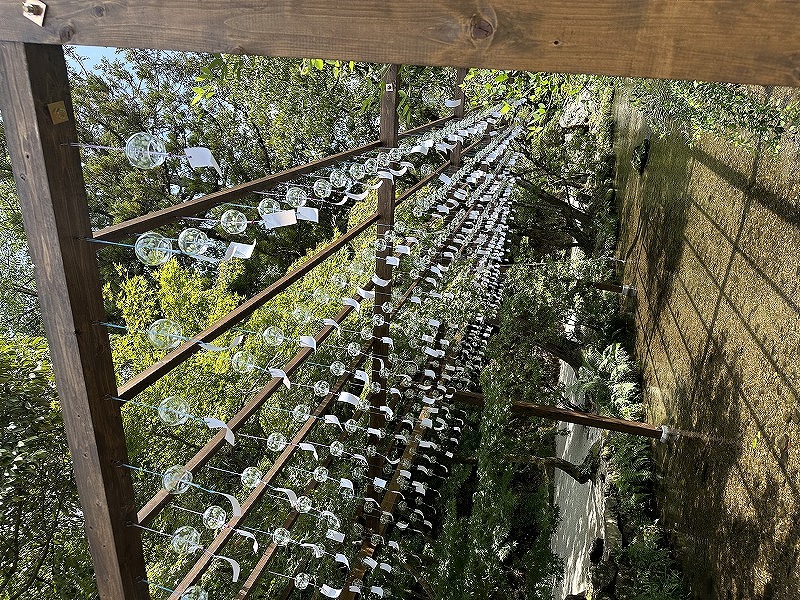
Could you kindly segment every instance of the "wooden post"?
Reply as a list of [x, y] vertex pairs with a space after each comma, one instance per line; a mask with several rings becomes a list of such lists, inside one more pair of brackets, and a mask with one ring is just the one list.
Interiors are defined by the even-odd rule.
[[[392, 267], [384, 260], [393, 253], [393, 244], [387, 241], [385, 249], [376, 252], [375, 272], [377, 277], [388, 282], [386, 285], [375, 285], [374, 315], [383, 317], [384, 323], [373, 327], [373, 334], [375, 341], [373, 348], [372, 381], [381, 384], [381, 391], [372, 395], [369, 422], [370, 428], [380, 429], [385, 423], [384, 415], [379, 412], [379, 407], [386, 404], [387, 396], [387, 379], [380, 374], [381, 368], [387, 365], [389, 346], [380, 339], [389, 335], [389, 322], [391, 315], [383, 312], [382, 305], [392, 300]], [[399, 125], [397, 109], [398, 99], [398, 65], [389, 65], [382, 80], [382, 92], [380, 112], [380, 139], [384, 147], [393, 148], [397, 146]], [[378, 208], [379, 218], [377, 223], [376, 240], [382, 239], [386, 240], [385, 234], [393, 230], [396, 201], [396, 187], [393, 179], [384, 179], [378, 191]], [[370, 480], [380, 473], [381, 457], [375, 456], [370, 459], [369, 476]], [[377, 439], [371, 435], [371, 443], [376, 443]]]
[[130, 471], [118, 465], [128, 460], [119, 404], [111, 399], [117, 391], [110, 347], [105, 329], [98, 325], [105, 317], [94, 248], [83, 239], [92, 237], [83, 178], [78, 149], [65, 145], [78, 139], [62, 47], [2, 42], [0, 48], [0, 99], [7, 140], [31, 254], [36, 270], [37, 287], [70, 450], [100, 597], [109, 600], [142, 600], [149, 597], [139, 530], [127, 525], [137, 520]]
[[[586, 426], [658, 439], [663, 436], [664, 431], [661, 427], [648, 423], [621, 419], [559, 408], [554, 406], [540, 405], [525, 402], [513, 401], [511, 409], [513, 413], [525, 416], [533, 416], [551, 420], [580, 424]], [[453, 397], [455, 401], [476, 406], [483, 406], [485, 402], [483, 394], [464, 391], [457, 391]]]
[[[464, 80], [468, 72], [467, 68], [459, 68], [456, 72], [455, 82], [453, 92], [453, 100], [460, 100], [460, 104], [453, 109], [453, 119], [458, 120], [463, 118], [465, 113], [465, 94], [463, 86]], [[451, 153], [450, 161], [452, 166], [457, 169], [460, 165], [463, 146], [462, 142], [457, 141]]]

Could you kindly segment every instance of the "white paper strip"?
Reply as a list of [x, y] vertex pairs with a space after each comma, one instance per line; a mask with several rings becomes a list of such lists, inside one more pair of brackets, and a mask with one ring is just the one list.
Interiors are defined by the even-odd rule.
[[387, 545], [391, 548], [397, 551], [401, 550], [400, 549], [399, 544], [398, 542], [394, 540], [390, 540]]
[[338, 552], [335, 556], [335, 561], [340, 563], [346, 566], [349, 571], [350, 567], [349, 561], [346, 556]]
[[258, 552], [258, 542], [254, 535], [250, 532], [239, 529], [234, 529], [234, 532], [244, 537], [252, 540], [253, 546], [253, 552], [256, 553]]
[[340, 324], [336, 321], [333, 319], [328, 318], [324, 318], [322, 321], [323, 325], [331, 326], [337, 329], [337, 330], [340, 329]]
[[343, 533], [333, 530], [329, 529], [326, 534], [326, 538], [342, 543], [346, 537]]
[[398, 245], [395, 249], [396, 254], [403, 255], [409, 255], [411, 250], [409, 246], [405, 245]]
[[385, 259], [386, 264], [394, 267], [399, 266], [400, 262], [398, 257], [392, 256], [387, 256]]
[[362, 558], [362, 562], [366, 565], [370, 567], [372, 569], [376, 568], [378, 564], [377, 561], [368, 556], [366, 556]]
[[367, 384], [369, 383], [369, 377], [367, 373], [365, 371], [361, 370], [355, 370], [354, 373], [354, 378], [362, 381]]
[[346, 197], [360, 201], [365, 199], [368, 195], [370, 190], [369, 189], [361, 193], [357, 194], [349, 192], [345, 192]]
[[441, 322], [439, 320], [431, 319], [428, 321], [428, 325], [435, 328], [439, 328], [441, 326]]
[[290, 505], [294, 508], [297, 502], [297, 496], [293, 490], [286, 488], [274, 487], [276, 488], [271, 488], [273, 491], [280, 492], [286, 495], [289, 501]]
[[235, 560], [225, 556], [218, 555], [214, 555], [214, 558], [222, 560], [228, 562], [232, 567], [233, 571], [232, 582], [237, 582], [240, 574], [240, 567], [239, 563]]
[[296, 220], [304, 220], [313, 222], [318, 224], [319, 216], [318, 209], [309, 207], [298, 207], [296, 210]]
[[297, 223], [297, 216], [294, 210], [285, 210], [264, 215], [262, 218], [262, 222], [267, 230], [285, 226], [293, 225]]
[[357, 291], [360, 296], [365, 299], [374, 299], [375, 295], [376, 294], [372, 291], [366, 290], [359, 287], [356, 287]]
[[288, 377], [284, 371], [280, 369], [274, 368], [269, 368], [268, 370], [271, 376], [281, 378], [283, 381], [283, 383], [287, 389], [291, 389], [291, 383]]
[[224, 428], [225, 432], [224, 436], [226, 441], [231, 445], [235, 445], [235, 440], [233, 432], [229, 429], [226, 423], [218, 419], [209, 417], [204, 417], [203, 419], [206, 425], [211, 429], [220, 429]]
[[390, 171], [386, 170], [384, 171], [379, 171], [378, 174], [379, 178], [384, 179], [391, 181], [393, 181], [394, 177], [394, 176]]
[[298, 443], [298, 447], [302, 450], [310, 452], [313, 454], [316, 461], [319, 461], [319, 457], [315, 446], [309, 443]]
[[387, 573], [391, 573], [392, 571], [392, 567], [388, 563], [382, 562], [381, 562], [379, 566], [379, 568], [387, 572]]
[[219, 165], [209, 149], [204, 147], [191, 147], [184, 150], [184, 151], [192, 168], [211, 167], [217, 171], [220, 177], [224, 177]]
[[410, 302], [421, 305], [422, 301], [421, 300], [418, 296], [412, 296], [409, 300]]
[[342, 391], [339, 395], [338, 401], [347, 403], [355, 406], [359, 402], [359, 398], [351, 393]]
[[231, 505], [232, 509], [232, 517], [241, 517], [242, 513], [241, 507], [237, 499], [232, 495], [219, 492], [222, 495], [226, 497], [229, 501]]
[[434, 423], [430, 420], [432, 419], [424, 418], [423, 418], [420, 423], [422, 428], [432, 428]]
[[238, 258], [247, 259], [251, 258], [256, 244], [256, 239], [250, 244], [231, 242], [227, 248], [223, 260], [226, 261], [232, 258]]
[[381, 339], [382, 342], [386, 344], [392, 349], [394, 349], [394, 343], [392, 338], [387, 336], [383, 336]]
[[325, 415], [324, 416], [324, 421], [326, 424], [330, 424], [338, 426], [342, 431], [344, 429], [343, 428], [337, 416], [335, 415], [327, 414]]
[[312, 336], [300, 336], [299, 341], [301, 347], [307, 347], [316, 350], [316, 339]]
[[372, 276], [372, 281], [376, 286], [380, 287], [384, 287], [388, 286], [391, 280], [387, 280], [381, 278], [376, 274]]
[[343, 306], [344, 305], [353, 307], [356, 311], [360, 311], [360, 306], [359, 302], [351, 298], [347, 297], [342, 299]]
[[215, 352], [217, 352], [229, 350], [242, 343], [245, 336], [239, 335], [232, 340], [230, 345], [226, 346], [216, 346], [202, 341], [198, 341], [198, 345], [205, 350]]
[[373, 481], [374, 488], [375, 487], [381, 489], [385, 489], [387, 484], [387, 481], [383, 479], [376, 477], [375, 477]]
[[457, 107], [461, 105], [462, 101], [461, 99], [446, 99], [444, 105], [449, 108], [453, 108]]
[[439, 180], [446, 184], [446, 185], [451, 183], [452, 179], [443, 173], [439, 175]]
[[341, 595], [342, 589], [335, 589], [331, 587], [326, 584], [323, 584], [320, 589], [321, 593], [327, 597], [332, 598], [337, 598]]

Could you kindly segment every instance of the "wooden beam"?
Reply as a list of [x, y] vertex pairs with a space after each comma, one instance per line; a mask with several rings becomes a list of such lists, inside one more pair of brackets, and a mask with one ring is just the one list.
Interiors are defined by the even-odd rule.
[[[465, 106], [466, 98], [463, 84], [468, 71], [465, 67], [457, 69], [453, 93], [453, 100], [460, 100], [460, 104], [453, 109], [453, 119], [459, 120], [463, 118], [465, 113]], [[450, 163], [457, 168], [460, 166], [463, 147], [462, 142], [457, 141], [451, 152]]]
[[[274, 377], [227, 423], [228, 430], [235, 432], [249, 420], [267, 400], [284, 385], [281, 377]], [[219, 449], [226, 443], [223, 429], [206, 443], [184, 467], [194, 474], [207, 463]], [[147, 525], [175, 496], [162, 489], [138, 512], [138, 523]], [[294, 373], [315, 351], [308, 347], [303, 347], [282, 369], [288, 376]], [[336, 329], [333, 325], [326, 325], [315, 336], [316, 345], [320, 346]], [[345, 306], [332, 319], [341, 324], [354, 310], [352, 306]], [[364, 290], [370, 290], [374, 284], [370, 282], [364, 286]], [[289, 455], [295, 450], [291, 445], [287, 450]], [[357, 300], [363, 299], [356, 295]]]
[[148, 586], [141, 581], [146, 575], [139, 531], [126, 525], [135, 519], [133, 488], [129, 471], [118, 466], [128, 460], [119, 404], [109, 398], [117, 393], [108, 335], [95, 324], [105, 318], [95, 253], [81, 239], [91, 235], [81, 164], [76, 149], [65, 144], [75, 139], [74, 115], [63, 52], [60, 47], [1, 42], [0, 49], [0, 105], [20, 203], [35, 270], [38, 294], [57, 387], [100, 598], [111, 600], [141, 600], [149, 598]]
[[[205, 212], [221, 204], [238, 200], [256, 191], [266, 190], [305, 174], [312, 173], [327, 166], [344, 161], [381, 147], [381, 140], [376, 140], [356, 148], [333, 155], [254, 180], [243, 184], [222, 190], [119, 223], [115, 224], [94, 232], [93, 239], [100, 241], [116, 241], [130, 235], [143, 233], [152, 229], [169, 223], [180, 218]], [[397, 137], [409, 137], [420, 134], [445, 123], [453, 117], [448, 116], [404, 132]]]
[[278, 56], [354, 60], [370, 62], [507, 69], [736, 82], [798, 86], [800, 82], [800, 33], [797, 2], [782, 0], [608, 0], [601, 2], [594, 0], [496, 0], [489, 2], [454, 0], [434, 0], [387, 3], [364, 0], [332, 3], [328, 0], [273, 0], [267, 3], [246, 0], [235, 5], [226, 0], [146, 0], [107, 2], [64, 0], [49, 3], [42, 28], [23, 17], [20, 3], [9, 0], [0, 3], [0, 40], [53, 44], [70, 44]]
[[94, 240], [113, 241], [121, 239], [128, 235], [144, 233], [152, 229], [169, 223], [182, 217], [194, 215], [206, 211], [221, 204], [238, 200], [256, 191], [268, 190], [278, 184], [292, 180], [301, 175], [314, 172], [329, 165], [343, 161], [380, 147], [380, 141], [373, 141], [365, 145], [300, 166], [292, 168], [230, 188], [219, 191], [110, 226], [97, 231], [93, 234]]
[[[512, 412], [519, 415], [538, 417], [546, 419], [579, 424], [596, 428], [632, 434], [656, 439], [660, 439], [664, 433], [661, 427], [644, 422], [626, 420], [594, 414], [579, 412], [555, 407], [524, 402], [514, 401], [511, 407]], [[483, 406], [485, 402], [483, 394], [464, 391], [456, 391], [453, 398], [455, 401], [476, 406]]]
[[[220, 529], [216, 537], [174, 590], [170, 597], [171, 600], [178, 600], [185, 590], [196, 582], [209, 567], [215, 556], [226, 544], [233, 535], [235, 528], [248, 517], [251, 511], [258, 507], [261, 497], [268, 492], [267, 485], [258, 485], [250, 494], [242, 505], [242, 516], [233, 517], [224, 528]], [[297, 445], [303, 442], [317, 423], [317, 418], [309, 418], [297, 431], [262, 479], [265, 484], [271, 484], [297, 450]], [[319, 417], [328, 412], [330, 406], [338, 397], [339, 393], [352, 377], [352, 372], [361, 365], [372, 344], [368, 342], [362, 346], [362, 354], [351, 361], [347, 371], [337, 382], [327, 396], [323, 399], [312, 413], [312, 417]], [[248, 583], [253, 579], [253, 586], [260, 576], [261, 572], [276, 550], [278, 545], [271, 542], [248, 579]], [[287, 518], [288, 530], [299, 515], [293, 508]], [[352, 307], [346, 307], [343, 311], [352, 310]]]
[[210, 342], [240, 323], [268, 301], [284, 291], [288, 286], [297, 281], [352, 240], [378, 221], [377, 211], [360, 224], [316, 253], [307, 261], [287, 273], [264, 290], [235, 309], [192, 338], [192, 342], [186, 342], [124, 384], [119, 390], [118, 397], [129, 400], [202, 349], [196, 341]]

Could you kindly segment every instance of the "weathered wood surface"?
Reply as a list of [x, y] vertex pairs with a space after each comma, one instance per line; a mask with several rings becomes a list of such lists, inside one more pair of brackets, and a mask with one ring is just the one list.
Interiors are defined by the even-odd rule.
[[0, 39], [55, 44], [73, 44], [356, 60], [376, 62], [529, 70], [789, 85], [800, 84], [800, 33], [796, 0], [576, 0], [568, 3], [561, 0], [430, 0], [423, 2], [379, 2], [364, 0], [332, 3], [328, 0], [273, 0], [267, 3], [248, 0], [233, 4], [226, 0], [130, 0], [106, 1], [62, 0], [50, 2], [42, 28], [23, 17], [19, 0], [2, 0], [0, 7]]
[[[63, 144], [75, 138], [74, 116], [63, 53], [60, 47], [0, 42], [0, 104], [31, 256], [36, 267], [37, 288], [89, 543], [92, 554], [100, 598], [111, 600], [141, 600], [149, 598], [148, 588], [139, 581], [146, 575], [139, 531], [126, 525], [135, 519], [134, 496], [129, 470], [117, 465], [128, 460], [119, 404], [110, 399], [117, 391], [107, 331], [96, 324], [105, 317], [94, 249], [81, 239], [91, 235], [83, 178], [77, 149]], [[62, 101], [64, 122], [55, 125], [47, 105]]]

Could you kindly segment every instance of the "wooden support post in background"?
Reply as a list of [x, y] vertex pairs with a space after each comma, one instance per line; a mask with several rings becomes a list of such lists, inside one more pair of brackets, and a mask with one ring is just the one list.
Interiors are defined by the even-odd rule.
[[[375, 285], [374, 315], [383, 317], [384, 323], [373, 327], [373, 334], [375, 341], [373, 348], [372, 381], [381, 384], [381, 390], [371, 396], [371, 411], [369, 419], [370, 428], [379, 429], [385, 425], [385, 419], [379, 408], [387, 403], [387, 379], [380, 374], [383, 367], [388, 367], [387, 361], [389, 346], [380, 339], [389, 335], [389, 322], [392, 315], [383, 312], [382, 304], [392, 301], [392, 267], [384, 260], [393, 253], [393, 245], [385, 235], [393, 229], [396, 200], [396, 187], [393, 179], [384, 179], [378, 191], [378, 208], [379, 218], [377, 223], [376, 240], [386, 240], [386, 248], [376, 252], [375, 272], [378, 278], [388, 281], [387, 285]], [[382, 80], [382, 92], [380, 112], [380, 139], [384, 147], [393, 148], [397, 146], [399, 126], [397, 109], [398, 99], [398, 65], [389, 65]], [[369, 480], [379, 475], [382, 461], [380, 457], [375, 456], [370, 459]], [[370, 443], [377, 443], [375, 436], [370, 436]]]
[[[467, 68], [460, 68], [456, 70], [456, 75], [452, 98], [455, 100], [460, 100], [460, 104], [453, 109], [453, 119], [458, 120], [463, 119], [465, 112], [465, 92], [463, 86], [464, 80], [468, 72]], [[450, 161], [453, 167], [457, 169], [460, 166], [463, 146], [462, 142], [457, 141], [451, 153]]]
[[105, 317], [94, 246], [83, 240], [92, 237], [81, 165], [77, 149], [66, 145], [78, 139], [62, 47], [1, 42], [0, 47], [0, 103], [15, 180], [36, 275], [37, 288], [78, 489], [101, 600], [142, 600], [149, 597], [139, 530], [127, 525], [137, 520], [130, 471], [118, 465], [128, 460], [119, 404], [110, 398], [118, 392], [106, 329], [98, 325]]
[[[660, 439], [664, 433], [661, 427], [648, 423], [621, 419], [559, 408], [554, 406], [540, 405], [525, 402], [513, 401], [511, 408], [512, 413], [519, 415], [537, 417], [552, 420], [574, 423], [596, 428], [632, 434], [656, 439]], [[454, 401], [477, 406], [483, 406], [485, 402], [483, 394], [463, 391], [457, 391], [453, 397]]]

